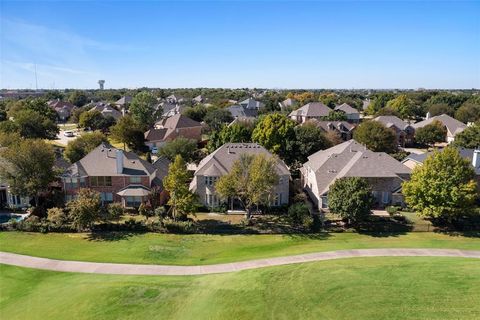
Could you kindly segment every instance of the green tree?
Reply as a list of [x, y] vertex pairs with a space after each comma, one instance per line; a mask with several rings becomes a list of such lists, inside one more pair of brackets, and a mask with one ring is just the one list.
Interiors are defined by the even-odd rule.
[[10, 117], [16, 118], [19, 111], [29, 110], [33, 111], [46, 118], [54, 122], [55, 122], [57, 118], [57, 114], [54, 109], [51, 108], [47, 103], [45, 99], [39, 98], [34, 99], [29, 98], [17, 101], [9, 108], [8, 113]]
[[358, 142], [365, 145], [369, 149], [376, 152], [384, 152], [391, 153], [396, 151], [396, 136], [394, 131], [386, 127], [381, 123], [377, 121], [368, 121], [359, 125], [354, 132], [354, 139]]
[[275, 187], [279, 181], [279, 177], [276, 171], [276, 163], [274, 158], [267, 158], [262, 154], [256, 155], [242, 154], [239, 160], [235, 161], [229, 174], [222, 176], [215, 185], [216, 192], [224, 199], [234, 198], [239, 200], [242, 204], [246, 211], [246, 218], [250, 219], [254, 206], [258, 206], [262, 205], [267, 206], [273, 201]]
[[189, 189], [190, 174], [188, 173], [185, 162], [180, 155], [177, 155], [174, 161], [169, 166], [168, 174], [163, 181], [163, 185], [165, 189], [169, 194], [169, 199], [167, 203], [170, 207], [171, 213], [174, 220], [185, 219], [189, 213], [194, 213], [197, 207], [197, 200], [196, 195], [192, 193]]
[[328, 116], [322, 117], [322, 120], [327, 121], [343, 121], [347, 120], [347, 117], [345, 113], [340, 111], [333, 111], [333, 110], [329, 112]]
[[208, 125], [210, 129], [215, 130], [220, 130], [224, 124], [233, 121], [233, 117], [232, 117], [230, 112], [226, 109], [214, 108], [209, 108], [205, 116], [204, 117], [204, 122]]
[[207, 108], [203, 105], [198, 105], [196, 106], [187, 108], [181, 113], [184, 115], [196, 121], [201, 122], [203, 121], [205, 116], [207, 112]]
[[388, 101], [389, 101], [395, 97], [392, 93], [379, 93], [372, 97], [372, 98], [371, 102], [368, 107], [366, 111], [368, 115], [374, 115], [376, 114], [387, 105]]
[[175, 139], [166, 143], [159, 151], [159, 155], [164, 156], [171, 161], [175, 161], [176, 155], [181, 155], [184, 160], [188, 162], [191, 162], [195, 160], [197, 155], [198, 149], [196, 140], [182, 137], [179, 137]]
[[366, 218], [371, 213], [371, 209], [374, 201], [371, 189], [366, 180], [359, 177], [347, 177], [338, 179], [330, 186], [328, 194], [328, 204], [330, 211], [341, 216], [342, 218], [347, 219], [349, 223], [353, 222], [356, 223]]
[[280, 157], [285, 158], [287, 152], [290, 148], [289, 144], [293, 143], [295, 136], [294, 128], [296, 124], [294, 121], [279, 113], [272, 113], [260, 118], [252, 134], [252, 140], [260, 144], [272, 152], [278, 154]]
[[295, 137], [293, 147], [291, 152], [287, 152], [288, 157], [285, 159], [288, 164], [292, 164], [296, 163], [298, 166], [306, 162], [308, 157], [317, 151], [326, 149], [332, 146], [330, 142], [323, 131], [315, 125], [307, 122], [303, 125], [294, 127]]
[[91, 133], [86, 133], [80, 136], [76, 139], [69, 142], [65, 150], [64, 155], [71, 163], [73, 163], [81, 159], [103, 142], [107, 143], [108, 141], [106, 136], [100, 132], [93, 132]]
[[53, 169], [55, 157], [52, 146], [41, 140], [36, 140], [27, 139], [19, 141], [19, 143], [3, 149], [0, 152], [0, 176], [7, 181], [13, 193], [19, 195], [33, 197], [37, 206], [39, 193], [46, 190], [49, 184], [55, 180], [56, 174]]
[[133, 150], [142, 150], [144, 147], [144, 134], [142, 128], [137, 123], [131, 116], [125, 116], [120, 118], [116, 124], [110, 128], [111, 134], [113, 139], [124, 144], [124, 150], [126, 150], [126, 145]]
[[415, 139], [417, 143], [424, 145], [432, 146], [438, 142], [442, 142], [446, 141], [447, 129], [440, 121], [436, 120], [431, 123], [421, 128], [416, 129], [415, 134]]
[[478, 148], [480, 145], [480, 122], [468, 127], [463, 131], [455, 136], [454, 146], [472, 149]]
[[237, 122], [228, 126], [224, 125], [220, 131], [213, 131], [210, 137], [207, 147], [208, 151], [212, 152], [221, 146], [226, 143], [230, 143], [251, 142], [252, 140], [253, 125], [249, 123], [243, 122]]
[[83, 106], [87, 103], [88, 99], [88, 98], [85, 92], [80, 90], [75, 90], [69, 94], [68, 101], [69, 102], [78, 107], [82, 107]]
[[27, 138], [51, 139], [55, 139], [59, 131], [57, 125], [53, 121], [46, 117], [33, 110], [29, 109], [24, 109], [15, 113], [15, 117], [13, 122], [15, 127], [17, 128], [17, 131], [22, 137]]
[[430, 116], [435, 116], [445, 114], [452, 116], [455, 114], [455, 109], [447, 104], [443, 103], [438, 103], [440, 104], [434, 104], [430, 105], [428, 111], [430, 114]]
[[131, 116], [137, 123], [142, 125], [144, 129], [146, 129], [153, 125], [157, 117], [157, 112], [154, 107], [157, 103], [157, 99], [155, 97], [152, 93], [146, 91], [142, 91], [133, 98], [131, 103], [129, 107], [129, 112]]
[[79, 191], [76, 198], [68, 203], [67, 207], [69, 211], [69, 216], [72, 221], [73, 225], [78, 231], [82, 231], [86, 229], [90, 229], [94, 222], [100, 219], [101, 215], [102, 207], [100, 193], [91, 189], [82, 188]]
[[394, 110], [400, 114], [403, 119], [409, 119], [413, 118], [417, 115], [415, 103], [407, 96], [408, 95], [402, 94], [387, 102], [386, 107], [391, 109]]
[[333, 93], [324, 93], [319, 96], [319, 101], [326, 105], [327, 106], [332, 109], [335, 108], [335, 107], [338, 102], [338, 98], [337, 94]]
[[421, 216], [432, 218], [445, 218], [450, 220], [467, 213], [472, 207], [478, 195], [474, 178], [475, 174], [469, 161], [461, 157], [458, 151], [453, 147], [448, 147], [440, 152], [437, 151], [427, 158], [422, 166], [416, 166], [413, 171], [410, 181], [403, 182], [402, 192], [409, 207], [419, 212]]
[[104, 117], [100, 111], [96, 110], [82, 112], [79, 117], [79, 127], [84, 128], [88, 128], [92, 130], [108, 131], [110, 127], [115, 124], [115, 119], [110, 116]]
[[460, 121], [464, 123], [480, 121], [480, 101], [478, 104], [476, 103], [471, 102], [467, 101], [455, 112], [455, 118]]
[[69, 219], [68, 215], [67, 214], [62, 208], [54, 207], [53, 208], [49, 208], [47, 211], [47, 220], [51, 222], [57, 226], [63, 226], [68, 223]]

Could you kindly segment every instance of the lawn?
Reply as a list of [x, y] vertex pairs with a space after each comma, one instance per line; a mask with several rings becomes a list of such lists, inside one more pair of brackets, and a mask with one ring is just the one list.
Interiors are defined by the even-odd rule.
[[148, 233], [140, 234], [117, 233], [90, 235], [92, 234], [80, 234], [8, 232], [0, 232], [0, 251], [10, 252], [66, 260], [78, 260], [100, 262], [188, 265], [221, 263], [304, 253], [345, 249], [378, 248], [446, 248], [480, 250], [480, 237], [451, 236], [443, 234], [418, 232], [384, 237], [353, 233], [326, 233], [311, 235], [181, 235]]
[[50, 272], [9, 266], [0, 266], [0, 314], [2, 319], [224, 319], [440, 319], [480, 319], [480, 261], [460, 258], [360, 258], [319, 262], [260, 269], [216, 275], [180, 277], [115, 276]]

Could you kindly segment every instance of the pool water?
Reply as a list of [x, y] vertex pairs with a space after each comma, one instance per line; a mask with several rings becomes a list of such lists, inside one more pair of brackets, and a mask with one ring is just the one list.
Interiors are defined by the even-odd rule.
[[1, 215], [0, 216], [0, 224], [6, 223], [10, 221], [12, 219], [14, 219], [18, 221], [22, 220], [22, 216], [13, 214], [3, 214]]

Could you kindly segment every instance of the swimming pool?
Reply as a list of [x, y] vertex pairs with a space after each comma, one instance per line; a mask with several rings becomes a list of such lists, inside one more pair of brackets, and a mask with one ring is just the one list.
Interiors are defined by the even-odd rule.
[[0, 224], [6, 223], [10, 221], [11, 219], [15, 219], [16, 221], [20, 221], [22, 220], [22, 216], [21, 215], [13, 214], [1, 214], [0, 217]]

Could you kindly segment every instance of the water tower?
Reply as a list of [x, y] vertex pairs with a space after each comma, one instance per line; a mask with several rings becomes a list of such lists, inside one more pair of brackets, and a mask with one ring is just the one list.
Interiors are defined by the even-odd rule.
[[104, 86], [105, 80], [100, 80], [98, 81], [99, 87], [100, 90], [104, 90]]

